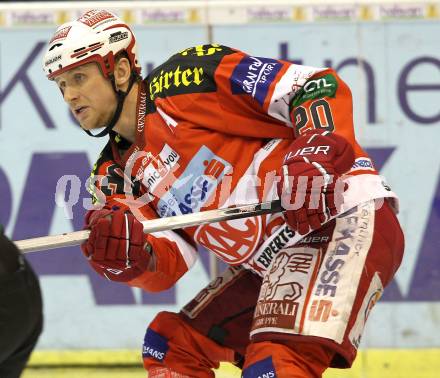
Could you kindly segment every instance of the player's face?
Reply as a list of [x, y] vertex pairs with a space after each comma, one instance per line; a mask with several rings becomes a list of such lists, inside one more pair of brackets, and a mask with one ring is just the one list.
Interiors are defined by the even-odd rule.
[[74, 116], [80, 124], [83, 129], [89, 130], [105, 126], [110, 122], [117, 104], [116, 97], [109, 80], [105, 79], [96, 63], [89, 63], [67, 71], [57, 76], [55, 80], [63, 95], [64, 99], [69, 106]]

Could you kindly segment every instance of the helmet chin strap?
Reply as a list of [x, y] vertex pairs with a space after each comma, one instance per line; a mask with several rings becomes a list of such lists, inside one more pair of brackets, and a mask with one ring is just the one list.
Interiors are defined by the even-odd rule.
[[129, 84], [126, 92], [117, 89], [113, 74], [109, 75], [109, 79], [115, 92], [117, 99], [117, 106], [112, 118], [107, 126], [100, 132], [96, 134], [93, 134], [88, 130], [83, 129], [87, 134], [93, 137], [102, 137], [108, 135], [118, 121], [122, 111], [125, 99], [139, 75], [136, 72], [132, 71], [130, 75]]

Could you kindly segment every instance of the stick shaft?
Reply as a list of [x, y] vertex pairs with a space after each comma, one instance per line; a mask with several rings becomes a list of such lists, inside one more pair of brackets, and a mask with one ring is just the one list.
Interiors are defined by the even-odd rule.
[[[210, 223], [256, 216], [267, 214], [275, 213], [283, 211], [279, 200], [266, 202], [249, 205], [238, 206], [233, 208], [218, 209], [189, 214], [143, 221], [144, 233], [150, 233], [187, 227]], [[79, 231], [50, 236], [41, 237], [17, 241], [14, 242], [20, 250], [24, 253], [47, 250], [64, 247], [79, 245], [89, 237], [90, 230]]]

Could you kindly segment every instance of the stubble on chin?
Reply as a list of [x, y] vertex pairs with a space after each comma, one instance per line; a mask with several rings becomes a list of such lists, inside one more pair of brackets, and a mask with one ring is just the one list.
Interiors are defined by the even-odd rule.
[[83, 129], [91, 131], [90, 130], [98, 129], [103, 127], [105, 127], [100, 124], [103, 123], [96, 120], [88, 118], [87, 121], [83, 122], [78, 121]]

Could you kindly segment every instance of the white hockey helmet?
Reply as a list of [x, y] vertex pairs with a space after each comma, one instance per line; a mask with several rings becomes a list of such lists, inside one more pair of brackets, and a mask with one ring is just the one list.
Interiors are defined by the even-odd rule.
[[72, 68], [91, 62], [98, 63], [104, 76], [108, 78], [113, 73], [115, 60], [115, 56], [120, 52], [125, 51], [130, 62], [132, 70], [139, 75], [141, 68], [137, 59], [136, 43], [134, 35], [128, 25], [114, 14], [106, 10], [89, 10], [78, 19], [59, 26], [49, 43], [43, 59], [43, 68], [47, 77], [52, 80], [56, 76]]

